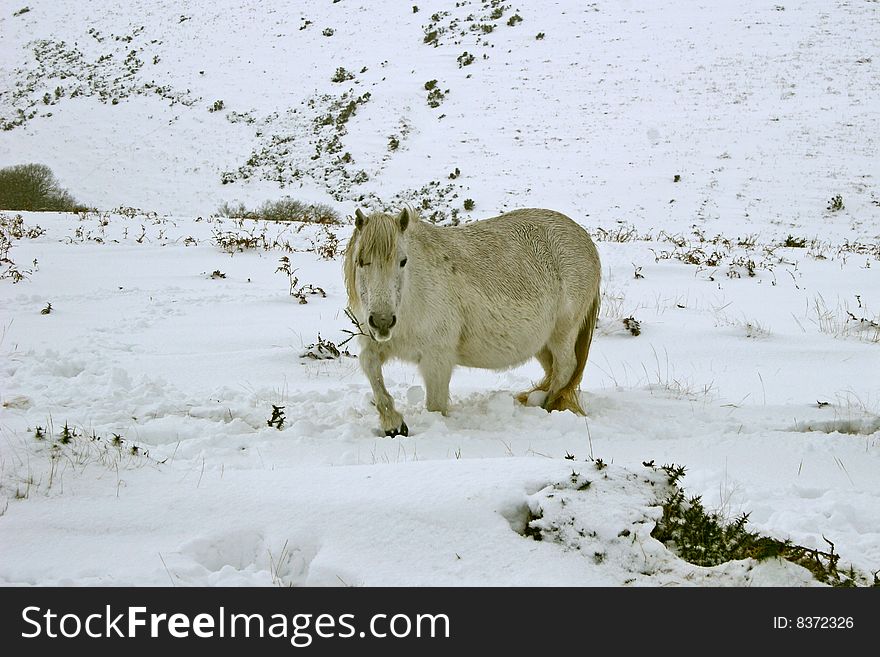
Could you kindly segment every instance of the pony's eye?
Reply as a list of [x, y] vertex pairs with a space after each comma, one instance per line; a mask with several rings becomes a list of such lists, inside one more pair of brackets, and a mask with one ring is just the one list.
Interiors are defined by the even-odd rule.
[[364, 267], [369, 265], [371, 263], [367, 262], [362, 261], [364, 260], [359, 259], [358, 262], [358, 266], [360, 267]]
[[407, 258], [403, 258], [400, 262], [400, 267], [404, 267], [407, 263]]

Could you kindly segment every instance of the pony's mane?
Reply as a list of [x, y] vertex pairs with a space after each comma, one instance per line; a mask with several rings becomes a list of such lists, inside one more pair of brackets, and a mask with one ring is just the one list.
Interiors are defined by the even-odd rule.
[[396, 254], [398, 237], [400, 229], [395, 218], [387, 214], [375, 213], [370, 216], [368, 220], [360, 230], [360, 235], [357, 241], [357, 251], [355, 255], [365, 262], [372, 262], [383, 263], [391, 259]]
[[[370, 215], [362, 227], [353, 235], [345, 252], [344, 271], [345, 284], [350, 304], [354, 304], [357, 300], [355, 281], [355, 273], [358, 260], [379, 264], [390, 261], [396, 256], [397, 246], [397, 241], [400, 231], [396, 216], [378, 212]], [[418, 213], [409, 206], [410, 224], [419, 221]]]

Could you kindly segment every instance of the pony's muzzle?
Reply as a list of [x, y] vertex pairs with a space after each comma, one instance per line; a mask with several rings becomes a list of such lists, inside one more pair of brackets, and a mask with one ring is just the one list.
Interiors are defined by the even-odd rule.
[[390, 339], [390, 329], [394, 327], [396, 323], [396, 315], [389, 313], [373, 313], [369, 315], [368, 322], [371, 328], [374, 339], [381, 342]]

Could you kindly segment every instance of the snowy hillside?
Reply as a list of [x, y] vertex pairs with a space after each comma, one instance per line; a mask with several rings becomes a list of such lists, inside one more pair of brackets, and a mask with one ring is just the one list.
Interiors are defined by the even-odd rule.
[[[679, 485], [729, 521], [748, 512], [750, 530], [836, 555], [868, 577], [880, 567], [880, 199], [878, 160], [880, 6], [875, 2], [717, 3], [457, 3], [340, 2], [0, 2], [0, 166], [42, 161], [79, 200], [99, 211], [65, 214], [0, 212], [11, 245], [0, 282], [0, 584], [148, 585], [816, 585], [807, 571], [788, 562], [741, 560], [710, 567], [691, 565], [651, 535], [670, 487], [655, 463], [687, 466]], [[537, 362], [506, 372], [458, 369], [448, 418], [425, 412], [423, 384], [413, 366], [386, 366], [386, 380], [411, 429], [410, 437], [382, 438], [353, 341], [338, 359], [317, 360], [319, 340], [341, 343], [349, 327], [339, 254], [352, 228], [238, 220], [214, 216], [221, 204], [254, 206], [284, 196], [333, 206], [342, 216], [411, 202], [425, 217], [448, 222], [485, 218], [515, 207], [549, 207], [570, 215], [591, 231], [603, 262], [603, 308], [582, 387], [587, 418], [515, 405], [513, 395], [540, 377]]]

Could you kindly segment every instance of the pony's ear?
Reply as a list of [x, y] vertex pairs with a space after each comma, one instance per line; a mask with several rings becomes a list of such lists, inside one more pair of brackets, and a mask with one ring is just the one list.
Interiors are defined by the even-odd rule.
[[367, 220], [367, 216], [362, 212], [360, 208], [357, 208], [355, 212], [355, 227], [358, 231], [363, 227]]
[[403, 208], [398, 216], [398, 221], [400, 228], [401, 232], [405, 231], [409, 223], [411, 218], [409, 208]]

